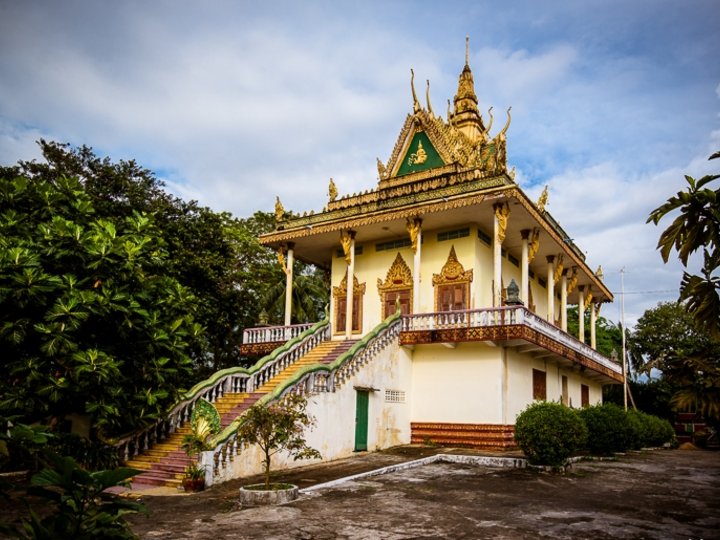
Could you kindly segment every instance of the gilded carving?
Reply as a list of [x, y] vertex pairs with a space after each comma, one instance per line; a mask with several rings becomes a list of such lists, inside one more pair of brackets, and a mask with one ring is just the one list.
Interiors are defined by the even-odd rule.
[[505, 203], [503, 204], [498, 204], [494, 205], [494, 211], [498, 224], [498, 233], [497, 231], [498, 242], [501, 243], [504, 241], [507, 227], [507, 224], [510, 212], [509, 204]]
[[546, 185], [543, 190], [537, 202], [537, 207], [539, 211], [539, 212], [544, 213], [545, 211], [545, 205], [547, 204], [548, 198], [548, 186]]
[[340, 235], [340, 239], [346, 263], [349, 265], [351, 262], [351, 252], [352, 240], [354, 236], [350, 231], [343, 230]]
[[285, 212], [285, 210], [280, 200], [279, 196], [276, 196], [275, 209], [275, 219], [276, 223], [277, 223], [281, 222], [284, 218]]
[[433, 286], [447, 284], [452, 284], [466, 282], [468, 283], [473, 281], [473, 270], [471, 269], [466, 271], [462, 265], [458, 260], [453, 246], [452, 246], [447, 260], [441, 270], [440, 274], [433, 274], [432, 282]]
[[604, 275], [601, 264], [597, 269], [595, 273], [596, 277], [601, 280], [603, 280], [604, 276]]
[[424, 163], [427, 159], [427, 155], [422, 145], [422, 141], [420, 139], [418, 142], [418, 146], [415, 153], [412, 153], [408, 158], [408, 165], [419, 164]]
[[414, 253], [417, 251], [417, 247], [419, 234], [421, 229], [422, 220], [418, 218], [414, 218], [406, 220], [406, 228], [409, 234], [411, 242], [412, 249]]
[[[333, 286], [333, 296], [336, 298], [342, 298], [346, 297], [347, 293], [347, 273], [345, 273], [343, 278], [338, 286]], [[353, 293], [356, 295], [364, 295], [366, 288], [366, 283], [359, 283], [357, 277], [358, 276], [353, 276]]]
[[286, 275], [290, 275], [290, 270], [287, 265], [282, 246], [280, 246], [277, 251], [278, 255], [278, 260], [281, 267], [283, 271]]
[[399, 290], [412, 289], [413, 283], [412, 274], [410, 269], [399, 252], [387, 273], [384, 283], [379, 277], [377, 283], [378, 290], [381, 296], [386, 292], [390, 291]]
[[578, 279], [578, 274], [577, 267], [573, 267], [571, 277], [567, 287], [567, 294], [569, 294], [574, 290], [577, 285]]
[[411, 69], [411, 87], [413, 102], [413, 111], [416, 113], [420, 111], [421, 109], [419, 102], [416, 95], [414, 84], [414, 71], [415, 70]]
[[330, 178], [329, 183], [328, 191], [329, 201], [331, 202], [336, 200], [338, 196], [338, 191], [333, 179], [334, 178]]
[[540, 230], [537, 228], [533, 228], [529, 241], [528, 250], [528, 259], [529, 263], [533, 261], [539, 249]]
[[388, 175], [387, 170], [385, 166], [379, 158], [376, 158], [378, 174], [380, 180], [386, 179]]
[[589, 305], [592, 303], [593, 297], [592, 293], [589, 289], [589, 287], [588, 286], [587, 296], [585, 297], [584, 304], [584, 309], [587, 310]]
[[554, 275], [554, 283], [558, 282], [562, 274], [564, 268], [563, 266], [563, 262], [564, 258], [563, 254], [558, 254], [557, 258], [556, 259], [556, 263]]

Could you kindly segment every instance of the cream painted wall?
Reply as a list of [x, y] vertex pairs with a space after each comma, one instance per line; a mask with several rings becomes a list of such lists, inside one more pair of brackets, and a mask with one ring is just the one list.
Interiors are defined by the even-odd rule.
[[412, 390], [411, 421], [420, 422], [491, 423], [500, 423], [502, 416], [502, 365], [501, 356], [502, 348], [492, 347], [482, 343], [463, 343], [452, 349], [439, 344], [416, 346], [412, 353]]

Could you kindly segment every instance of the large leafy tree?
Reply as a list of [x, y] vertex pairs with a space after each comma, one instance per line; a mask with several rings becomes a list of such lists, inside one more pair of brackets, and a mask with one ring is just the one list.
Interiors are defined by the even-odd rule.
[[131, 160], [114, 162], [107, 158], [98, 158], [90, 147], [73, 148], [67, 145], [41, 140], [39, 144], [44, 158], [43, 162], [21, 162], [15, 167], [0, 168], [0, 176], [13, 177], [19, 175], [32, 179], [55, 181], [65, 176], [78, 178], [83, 190], [91, 202], [97, 216], [112, 219], [132, 216], [134, 212], [144, 212], [152, 215], [167, 254], [166, 272], [190, 290], [197, 299], [198, 307], [194, 317], [205, 329], [202, 341], [196, 341], [190, 351], [198, 379], [217, 369], [237, 365], [242, 359], [239, 354], [243, 329], [258, 322], [267, 288], [283, 280], [283, 275], [272, 252], [258, 243], [257, 235], [272, 230], [274, 224], [272, 214], [259, 212], [247, 219], [237, 219], [226, 213], [217, 213], [192, 201], [186, 202], [167, 193], [162, 182], [151, 172]]
[[662, 379], [672, 395], [670, 402], [675, 409], [697, 411], [709, 418], [720, 419], [720, 342], [710, 337], [707, 333], [687, 311], [684, 305], [673, 302], [668, 302], [646, 311], [636, 325], [635, 330], [629, 342], [631, 362], [638, 372], [650, 375], [653, 369], [662, 372]]
[[[648, 221], [657, 225], [664, 216], [679, 210], [679, 214], [661, 234], [657, 246], [664, 261], [668, 261], [672, 250], [676, 251], [683, 266], [687, 268], [689, 259], [696, 252], [702, 253], [703, 261], [699, 276], [684, 271], [680, 287], [680, 301], [685, 303], [686, 309], [703, 328], [714, 337], [720, 339], [720, 276], [718, 272], [720, 265], [720, 188], [711, 189], [710, 184], [718, 179], [720, 175], [715, 174], [705, 176], [698, 180], [686, 175], [687, 191], [681, 191], [651, 212]], [[715, 152], [709, 159], [720, 158], [720, 152]]]
[[120, 216], [104, 216], [96, 211], [94, 202], [77, 179], [60, 176], [42, 177], [36, 174], [31, 180], [22, 176], [0, 179], [0, 344], [4, 376], [0, 380], [0, 405], [4, 414], [21, 417], [25, 423], [38, 422], [54, 425], [71, 415], [87, 415], [93, 427], [111, 434], [131, 429], [160, 415], [189, 381], [191, 362], [190, 353], [201, 331], [193, 317], [198, 305], [191, 292], [168, 273], [171, 264], [160, 231], [151, 216], [134, 211]]
[[[614, 351], [618, 356], [622, 348], [622, 327], [603, 317], [599, 316], [596, 321], [596, 344], [598, 352], [607, 357], [612, 357]], [[578, 336], [579, 319], [577, 306], [572, 306], [568, 308], [567, 316], [568, 324], [568, 333], [574, 336]], [[589, 310], [586, 310], [584, 320], [585, 328], [584, 332], [586, 344], [590, 344], [590, 315]]]

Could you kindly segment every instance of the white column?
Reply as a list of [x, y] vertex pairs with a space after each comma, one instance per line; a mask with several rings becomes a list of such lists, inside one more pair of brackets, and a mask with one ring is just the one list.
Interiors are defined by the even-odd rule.
[[420, 277], [422, 240], [422, 229], [420, 228], [417, 234], [417, 242], [413, 260], [413, 313], [420, 313], [420, 289], [421, 281]]
[[345, 333], [346, 339], [352, 339], [352, 333], [353, 310], [354, 288], [354, 275], [355, 231], [348, 231], [350, 239], [349, 255], [350, 259], [347, 270], [347, 284], [346, 307], [346, 326]]
[[565, 332], [567, 332], [567, 270], [564, 270], [561, 277], [561, 305], [560, 309], [561, 329]]
[[532, 230], [526, 229], [521, 231], [522, 240], [521, 257], [521, 275], [520, 298], [524, 302], [525, 307], [529, 307], [529, 236]]
[[502, 291], [502, 280], [501, 265], [502, 261], [501, 252], [501, 247], [502, 241], [500, 238], [501, 234], [500, 227], [500, 222], [498, 218], [497, 208], [494, 213], [493, 226], [493, 307], [501, 307]]
[[554, 264], [555, 256], [551, 255], [546, 257], [547, 263], [547, 320], [553, 325], [555, 321], [554, 314], [555, 313], [554, 304], [555, 295], [554, 294]]
[[596, 322], [597, 312], [594, 305], [590, 304], [590, 338], [591, 342], [590, 344], [591, 348], [596, 349]]
[[293, 242], [288, 244], [287, 257], [286, 282], [285, 309], [285, 317], [284, 322], [285, 326], [289, 326], [291, 323], [292, 303], [293, 281], [294, 246]]
[[584, 286], [578, 286], [578, 313], [579, 317], [578, 336], [579, 341], [584, 342], [585, 335], [584, 328], [584, 307], [585, 299]]

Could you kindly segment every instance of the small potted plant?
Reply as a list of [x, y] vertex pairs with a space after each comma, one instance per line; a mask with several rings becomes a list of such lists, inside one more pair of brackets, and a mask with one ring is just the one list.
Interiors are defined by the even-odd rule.
[[182, 483], [183, 487], [186, 492], [202, 491], [205, 486], [205, 469], [199, 466], [197, 462], [200, 452], [211, 449], [208, 443], [211, 436], [218, 432], [220, 427], [220, 417], [216, 408], [206, 400], [202, 399], [196, 404], [191, 417], [191, 432], [183, 436], [182, 447], [187, 454], [196, 460], [186, 467]]

